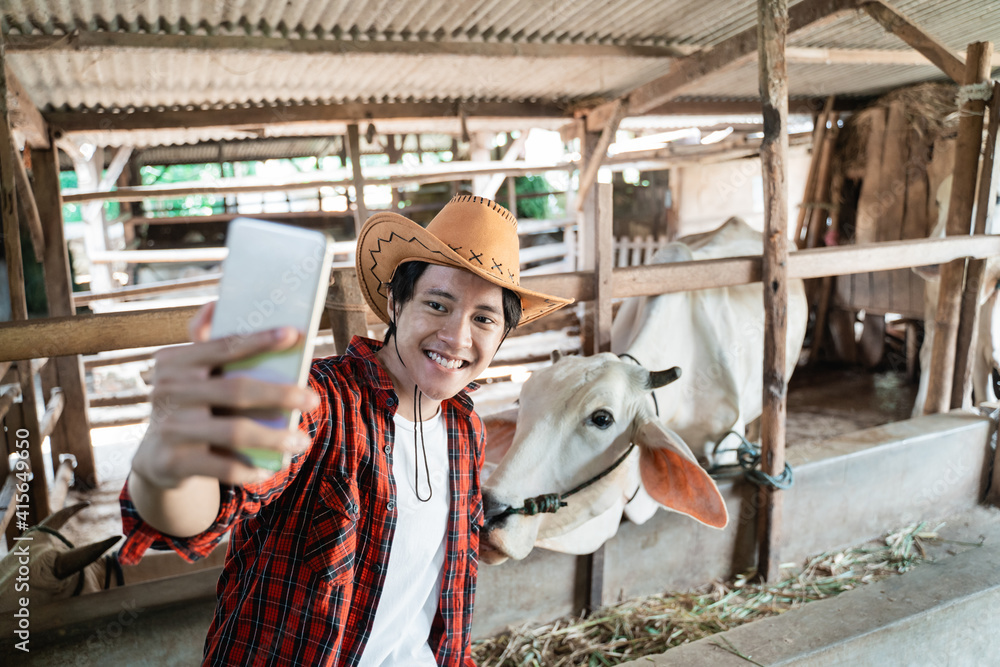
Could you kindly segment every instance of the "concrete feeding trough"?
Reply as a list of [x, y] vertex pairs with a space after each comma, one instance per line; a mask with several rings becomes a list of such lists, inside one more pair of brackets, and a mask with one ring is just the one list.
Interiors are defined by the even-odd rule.
[[823, 667], [830, 665], [983, 665], [997, 664], [997, 628], [1000, 623], [1000, 531], [994, 527], [985, 538], [983, 546], [852, 591], [681, 646], [661, 654], [623, 663], [622, 667], [742, 667], [748, 664], [765, 664], [770, 666]]
[[[992, 425], [988, 419], [959, 412], [921, 417], [840, 436], [822, 443], [787, 450], [797, 480], [785, 496], [782, 560], [800, 561], [812, 554], [863, 542], [890, 527], [956, 514], [976, 507], [982, 498], [993, 453], [989, 443]], [[221, 569], [213, 568], [196, 573], [139, 584], [32, 609], [32, 650], [27, 663], [7, 645], [0, 648], [0, 660], [32, 665], [143, 664], [195, 664], [200, 661], [204, 637], [215, 607], [215, 584]], [[680, 515], [660, 511], [643, 526], [625, 523], [605, 548], [604, 599], [614, 600], [689, 588], [752, 569], [755, 555], [756, 488], [735, 474], [719, 481], [732, 520], [724, 531], [712, 531]], [[508, 627], [546, 621], [580, 611], [585, 584], [582, 558], [538, 549], [523, 561], [480, 569], [473, 637], [491, 636]], [[996, 616], [1000, 584], [981, 579], [988, 606]], [[827, 641], [843, 643], [845, 638], [829, 633], [817, 636], [808, 646]], [[11, 618], [0, 619], [0, 632], [11, 633]], [[882, 582], [871, 589], [883, 590], [900, 584]], [[796, 617], [791, 613], [774, 620], [789, 623]], [[827, 603], [808, 604], [801, 612]], [[813, 633], [804, 626], [796, 635]]]

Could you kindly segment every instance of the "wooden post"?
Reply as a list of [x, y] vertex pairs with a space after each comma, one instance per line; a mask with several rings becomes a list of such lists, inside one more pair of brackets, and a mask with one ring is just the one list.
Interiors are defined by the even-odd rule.
[[[760, 86], [763, 107], [764, 133], [760, 153], [763, 172], [765, 211], [765, 242], [762, 263], [765, 320], [764, 345], [763, 410], [761, 418], [762, 453], [761, 465], [763, 472], [780, 477], [785, 467], [785, 421], [787, 380], [785, 373], [787, 314], [787, 191], [786, 170], [788, 147], [787, 125], [788, 105], [787, 72], [784, 53], [788, 22], [787, 0], [758, 0], [758, 51]], [[758, 574], [768, 582], [778, 578], [780, 564], [779, 549], [781, 537], [782, 491], [768, 487], [761, 487], [758, 532]]]
[[[609, 352], [611, 348], [612, 299], [612, 274], [614, 267], [613, 220], [613, 185], [608, 183], [598, 183], [585, 198], [592, 200], [585, 205], [585, 216], [593, 216], [589, 231], [592, 238], [591, 256], [593, 260], [594, 302], [586, 305], [586, 313], [581, 326], [583, 338], [581, 350], [587, 355]], [[585, 607], [589, 612], [603, 606], [603, 593], [605, 554], [603, 545], [593, 553], [581, 557], [581, 565], [586, 572]]]
[[[947, 411], [951, 402], [962, 285], [964, 280], [966, 261], [960, 258], [941, 267], [940, 290], [935, 321], [935, 333], [924, 413], [929, 414]], [[985, 104], [984, 100], [971, 100], [962, 105], [956, 146], [953, 182], [946, 225], [946, 235], [969, 235], [972, 221], [971, 217], [976, 188]], [[966, 84], [976, 84], [989, 79], [992, 43], [977, 42], [970, 45], [967, 51]]]
[[[807, 363], [814, 364], [819, 360], [827, 333], [828, 319], [830, 311], [830, 304], [836, 284], [833, 276], [825, 276], [821, 279], [812, 344], [808, 352]], [[842, 173], [838, 173], [833, 176], [830, 188], [829, 197], [831, 224], [829, 233], [835, 237], [839, 232], [839, 209], [844, 178]]]
[[344, 354], [353, 336], [367, 336], [366, 314], [368, 310], [364, 300], [355, 268], [334, 269], [326, 301], [326, 306], [334, 339], [335, 348], [338, 354]]
[[364, 199], [364, 182], [361, 164], [360, 142], [358, 125], [353, 123], [348, 125], [347, 145], [352, 167], [353, 184], [355, 192], [355, 216], [356, 234], [359, 238], [361, 228], [368, 217], [367, 210]]
[[[965, 398], [971, 391], [973, 359], [972, 339], [977, 328], [977, 319], [979, 315], [979, 299], [987, 261], [983, 259], [969, 259], [965, 284], [961, 297], [959, 324], [956, 335], [957, 344], [951, 400], [951, 408], [961, 408]], [[976, 216], [973, 234], [985, 234], [991, 195], [994, 191], [993, 175], [998, 126], [1000, 122], [1000, 83], [994, 82], [990, 106], [990, 113], [985, 150], [980, 171], [976, 208]]]
[[[12, 321], [27, 321], [27, 307], [24, 289], [24, 278], [17, 208], [14, 161], [18, 159], [11, 131], [7, 101], [6, 64], [3, 42], [0, 37], [0, 217], [2, 221], [10, 294]], [[7, 414], [8, 441], [27, 442], [30, 462], [33, 474], [29, 492], [31, 497], [29, 517], [36, 521], [47, 516], [49, 512], [48, 495], [39, 425], [37, 401], [35, 395], [34, 376], [30, 360], [21, 360], [16, 365], [22, 393], [20, 410], [13, 409]], [[26, 527], [19, 524], [17, 528], [22, 532]]]
[[591, 326], [593, 333], [592, 348], [586, 350], [590, 355], [611, 351], [612, 301], [612, 274], [614, 267], [613, 211], [612, 184], [600, 182], [597, 186], [597, 214], [594, 244], [595, 261], [594, 268], [594, 289], [595, 301], [593, 311], [593, 322]]
[[[597, 189], [592, 189], [586, 196], [580, 197], [581, 193], [577, 193], [578, 244], [580, 249], [578, 264], [579, 270], [588, 271], [596, 271], [596, 254], [595, 243], [598, 223], [599, 207]], [[584, 303], [582, 307], [581, 328], [581, 350], [591, 354], [596, 347], [596, 332], [592, 329], [594, 322], [593, 309], [597, 307], [595, 303]], [[584, 132], [581, 137], [581, 164], [585, 164], [595, 152], [600, 135], [594, 132]]]
[[825, 140], [826, 128], [835, 98], [831, 95], [827, 99], [823, 110], [818, 114], [812, 137], [812, 155], [803, 194], [803, 198], [798, 211], [794, 240], [799, 248], [806, 247], [806, 234], [808, 227], [807, 222], [810, 218], [813, 210], [809, 205], [817, 201], [816, 190], [819, 181], [818, 176], [819, 165], [824, 161], [823, 154], [826, 144]]
[[[60, 193], [58, 156], [55, 142], [51, 141], [49, 149], [34, 149], [33, 154], [33, 176], [35, 196], [46, 241], [45, 254], [42, 259], [45, 277], [46, 294], [51, 317], [74, 316], [72, 278], [65, 238]], [[83, 364], [80, 355], [56, 357], [43, 374], [43, 389], [46, 395], [56, 386], [62, 389], [65, 400], [65, 408], [51, 436], [51, 456], [54, 470], [58, 467], [61, 454], [72, 454], [77, 462], [75, 483], [80, 489], [96, 488], [98, 482], [92, 446]]]
[[628, 112], [628, 104], [627, 100], [620, 99], [615, 102], [612, 114], [605, 124], [594, 145], [590, 150], [589, 154], [583, 154], [580, 163], [584, 165], [579, 178], [579, 199], [577, 203], [578, 209], [582, 211], [587, 201], [587, 196], [593, 184], [597, 182], [599, 169], [607, 154], [608, 147], [613, 143], [618, 127]]
[[508, 210], [517, 217], [517, 203], [516, 182], [516, 178], [512, 176], [506, 178], [506, 185], [508, 198], [507, 205]]
[[[468, 138], [469, 146], [469, 157], [471, 161], [481, 163], [492, 161], [493, 149], [492, 143], [495, 136], [492, 132], [480, 131], [470, 133]], [[489, 175], [476, 175], [471, 178], [473, 194], [479, 194], [485, 190], [491, 178]]]
[[812, 207], [809, 211], [805, 237], [805, 247], [820, 247], [822, 235], [826, 228], [826, 220], [833, 210], [830, 206], [831, 182], [830, 172], [835, 144], [838, 133], [836, 122], [839, 115], [832, 112], [826, 115], [826, 119], [832, 123], [832, 127], [824, 131], [817, 169], [816, 180], [813, 191]]

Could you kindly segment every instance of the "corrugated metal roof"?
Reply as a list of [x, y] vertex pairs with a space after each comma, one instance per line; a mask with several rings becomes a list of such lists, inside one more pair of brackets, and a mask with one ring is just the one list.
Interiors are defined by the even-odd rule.
[[[44, 109], [220, 108], [225, 106], [398, 101], [541, 101], [568, 105], [587, 100], [614, 97], [668, 72], [672, 58], [620, 54], [537, 56], [341, 53], [315, 54], [260, 50], [138, 49], [110, 48], [81, 51], [55, 49], [8, 53], [9, 63], [35, 103]], [[530, 44], [599, 44], [710, 47], [756, 24], [756, 0], [338, 0], [224, 0], [132, 0], [126, 4], [102, 0], [4, 0], [0, 25], [5, 33], [17, 35], [63, 35], [75, 30], [102, 32], [285, 37], [297, 40], [389, 41]], [[789, 63], [790, 92], [793, 97], [881, 93], [900, 86], [944, 77], [933, 66], [820, 64]], [[976, 39], [1000, 42], [1000, 11], [995, 0], [897, 0], [894, 5], [957, 52]], [[788, 45], [817, 48], [909, 50], [901, 40], [887, 32], [860, 10], [791, 35]], [[127, 142], [137, 146], [212, 140], [230, 142], [262, 133], [212, 129], [96, 134], [93, 140], [108, 145]], [[707, 77], [685, 92], [685, 98], [754, 99], [758, 98], [756, 66], [752, 64]], [[342, 122], [309, 130], [267, 127], [265, 136], [342, 133]]]
[[79, 52], [64, 51], [13, 53], [7, 59], [36, 104], [44, 108], [133, 108], [192, 105], [196, 107], [276, 101], [371, 102], [394, 100], [526, 100], [575, 101], [595, 94], [614, 95], [665, 72], [661, 59], [624, 57], [510, 58], [441, 55], [397, 56], [366, 54], [337, 55], [147, 50], [135, 51], [114, 50]]
[[[956, 51], [963, 51], [969, 43], [977, 41], [992, 41], [996, 43], [1000, 38], [1000, 4], [995, 0], [896, 0], [891, 4], [922, 28]], [[849, 14], [829, 24], [803, 29], [789, 38], [788, 45], [823, 48], [907, 50], [909, 46], [896, 36], [887, 32], [876, 22], [864, 12], [858, 11]]]
[[[124, 4], [103, 0], [6, 0], [0, 25], [5, 33], [32, 34], [64, 34], [74, 30], [144, 32], [171, 34], [234, 34], [328, 39], [485, 40], [532, 43], [688, 44], [708, 47], [754, 25], [756, 18], [756, 0], [619, 0], [615, 2], [596, 0], [375, 0], [285, 0], [276, 3], [263, 0], [208, 2], [201, 0], [132, 0]], [[999, 13], [995, 0], [895, 0], [896, 7], [955, 49], [995, 31]], [[816, 31], [816, 46], [851, 48], [900, 48], [900, 40], [888, 35], [870, 19], [860, 14]]]
[[73, 30], [151, 32], [170, 34], [238, 34], [286, 37], [445, 40], [492, 40], [518, 42], [624, 43], [712, 43], [754, 24], [755, 0], [695, 2], [688, 0], [621, 0], [617, 2], [562, 0], [540, 2], [533, 0], [309, 0], [205, 2], [201, 0], [133, 0], [127, 3], [114, 3], [103, 0], [8, 0], [5, 4], [3, 30], [27, 34], [65, 34]]
[[[846, 64], [830, 65], [792, 62], [787, 64], [790, 98], [826, 97], [830, 95], [847, 96], [866, 96], [886, 92], [895, 88], [926, 81], [947, 80], [945, 76], [933, 65], [923, 66], [881, 65], [877, 67], [861, 64]], [[690, 96], [715, 97], [723, 90], [727, 98], [756, 98], [759, 94], [758, 76], [756, 61], [741, 66], [710, 75], [689, 90]]]

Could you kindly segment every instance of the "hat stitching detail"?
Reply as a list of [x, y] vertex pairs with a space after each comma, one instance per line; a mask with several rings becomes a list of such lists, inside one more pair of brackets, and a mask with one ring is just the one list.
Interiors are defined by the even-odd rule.
[[478, 262], [482, 267], [483, 263], [479, 258], [483, 256], [484, 253], [480, 253], [476, 254], [474, 250], [470, 249], [470, 257], [469, 262], [474, 261]]
[[502, 217], [513, 225], [516, 230], [517, 224], [516, 217], [508, 210], [498, 204], [494, 201], [486, 198], [474, 195], [457, 195], [450, 201], [455, 202], [471, 202], [483, 205], [488, 206]]
[[501, 277], [503, 273], [502, 268], [502, 263], [498, 264], [495, 258], [491, 258], [492, 263], [493, 261], [492, 270], [498, 271], [501, 275]]

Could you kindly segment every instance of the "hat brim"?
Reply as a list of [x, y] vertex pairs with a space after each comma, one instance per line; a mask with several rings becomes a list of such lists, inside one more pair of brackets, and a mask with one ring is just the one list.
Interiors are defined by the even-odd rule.
[[548, 295], [498, 280], [493, 274], [471, 264], [446, 244], [418, 224], [399, 214], [391, 212], [380, 212], [371, 216], [362, 229], [359, 237], [356, 256], [357, 273], [363, 294], [368, 304], [383, 322], [389, 323], [388, 304], [388, 285], [396, 268], [405, 261], [421, 261], [466, 270], [493, 284], [512, 290], [520, 296], [522, 307], [522, 315], [519, 326], [535, 320], [573, 302], [569, 299]]

